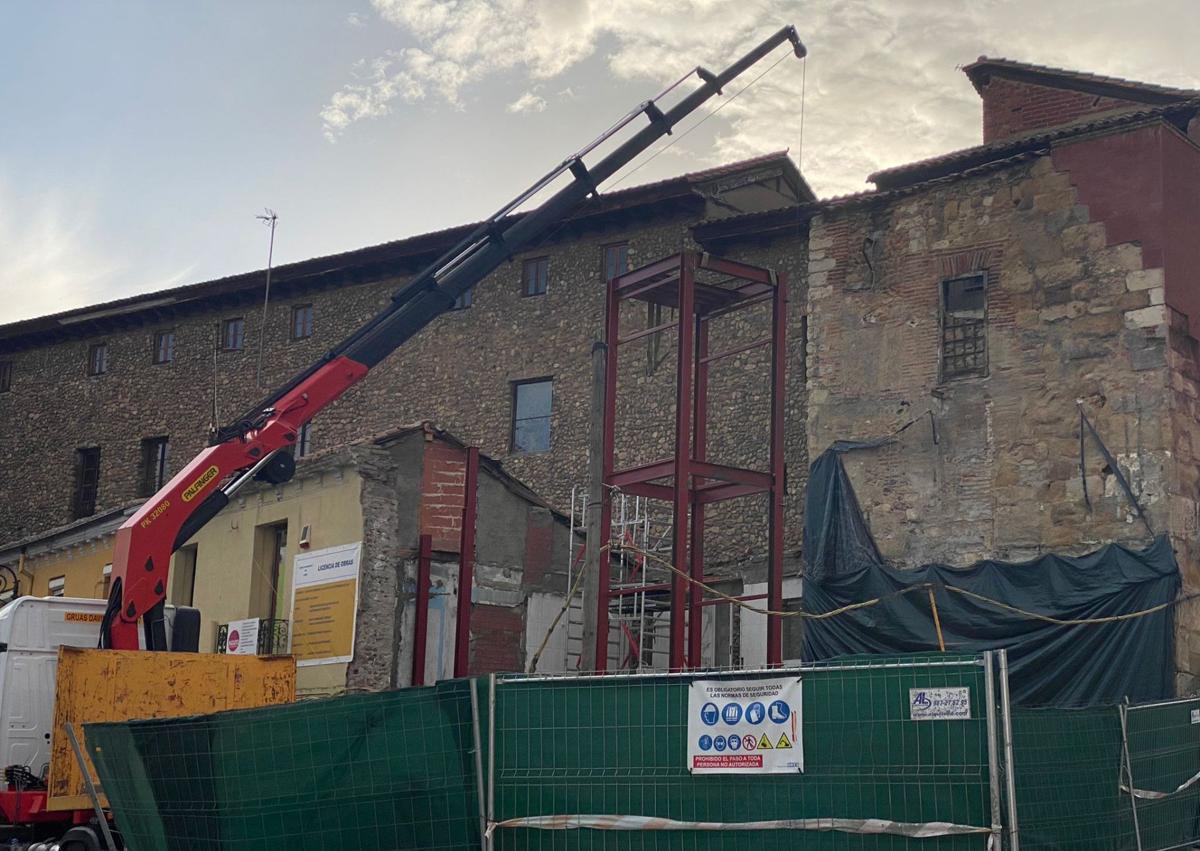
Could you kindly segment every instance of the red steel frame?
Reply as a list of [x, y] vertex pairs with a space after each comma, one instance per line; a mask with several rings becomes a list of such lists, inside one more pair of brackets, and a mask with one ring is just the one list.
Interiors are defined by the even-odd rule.
[[[607, 375], [604, 402], [603, 460], [605, 485], [631, 494], [667, 501], [672, 505], [673, 532], [670, 623], [669, 662], [672, 672], [701, 666], [702, 607], [717, 602], [705, 599], [697, 581], [704, 581], [704, 517], [707, 504], [759, 493], [769, 494], [767, 607], [774, 612], [782, 611], [782, 572], [784, 457], [783, 453], [787, 291], [786, 277], [773, 271], [696, 252], [685, 252], [648, 264], [609, 281], [606, 302]], [[674, 453], [671, 458], [622, 470], [614, 470], [614, 457], [619, 346], [677, 326], [678, 331]], [[765, 472], [711, 463], [706, 459], [709, 366], [722, 358], [763, 346], [770, 348], [770, 469]], [[771, 332], [766, 338], [714, 354], [709, 351], [710, 325], [715, 319], [767, 301], [771, 304]], [[621, 303], [632, 298], [678, 309], [678, 321], [620, 336]], [[595, 661], [600, 671], [607, 667], [610, 601], [631, 590], [612, 590], [609, 558], [601, 558]], [[767, 661], [772, 667], [782, 664], [782, 625], [778, 616], [767, 616]], [[602, 501], [601, 540], [608, 540], [611, 533], [611, 500]], [[697, 271], [725, 276], [719, 285], [697, 281]]]

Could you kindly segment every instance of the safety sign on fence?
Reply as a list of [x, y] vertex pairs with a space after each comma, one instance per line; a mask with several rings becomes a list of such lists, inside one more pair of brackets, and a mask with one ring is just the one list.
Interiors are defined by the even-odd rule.
[[802, 711], [802, 686], [800, 678], [792, 676], [777, 679], [733, 680], [698, 680], [691, 683], [688, 706], [688, 768], [693, 773], [729, 774], [734, 773], [795, 773], [803, 771]]

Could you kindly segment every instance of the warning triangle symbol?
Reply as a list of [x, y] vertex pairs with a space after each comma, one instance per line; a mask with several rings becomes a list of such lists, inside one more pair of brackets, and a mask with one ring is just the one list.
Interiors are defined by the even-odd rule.
[[763, 733], [760, 740], [758, 744], [758, 749], [760, 750], [773, 749], [771, 742], [766, 733]]
[[792, 744], [785, 733], [781, 733], [781, 735], [776, 745], [775, 744], [776, 749], [788, 749], [792, 748]]

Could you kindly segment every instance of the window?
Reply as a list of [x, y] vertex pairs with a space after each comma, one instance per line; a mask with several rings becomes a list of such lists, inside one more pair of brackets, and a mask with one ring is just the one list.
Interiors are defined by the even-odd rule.
[[176, 606], [193, 606], [197, 548], [195, 544], [180, 549], [175, 555], [171, 571], [171, 585], [169, 601]]
[[513, 409], [511, 443], [513, 452], [531, 453], [549, 451], [551, 441], [552, 379], [538, 379], [514, 383], [513, 388]]
[[0, 361], [0, 393], [10, 392], [12, 384], [13, 364], [9, 361]]
[[549, 257], [542, 257], [525, 260], [523, 264], [523, 288], [522, 292], [524, 296], [544, 295], [548, 290], [548, 273]]
[[261, 525], [255, 529], [255, 545], [248, 617], [272, 619], [276, 618], [277, 595], [286, 554], [288, 523]]
[[89, 347], [87, 364], [88, 370], [88, 375], [93, 376], [103, 375], [107, 372], [108, 364], [108, 351], [106, 343], [93, 344]]
[[164, 330], [156, 333], [154, 339], [154, 346], [153, 363], [156, 364], [172, 363], [174, 354], [175, 335], [173, 330]]
[[987, 370], [986, 327], [986, 271], [942, 281], [941, 376], [943, 380], [961, 377], [984, 375]]
[[142, 469], [141, 484], [141, 496], [147, 496], [154, 495], [170, 478], [169, 465], [170, 446], [168, 436], [143, 439], [141, 443]]
[[291, 325], [291, 340], [299, 340], [311, 337], [313, 332], [313, 306], [309, 304], [295, 306], [292, 308]]
[[100, 449], [96, 447], [76, 449], [76, 473], [72, 507], [72, 513], [76, 519], [90, 516], [95, 513], [98, 489], [100, 458]]
[[602, 246], [602, 264], [604, 279], [606, 283], [615, 277], [628, 271], [629, 246], [627, 242], [623, 242]]
[[244, 346], [244, 319], [240, 317], [225, 320], [222, 325], [221, 343], [223, 351], [232, 351], [241, 350]]
[[457, 297], [451, 309], [454, 310], [461, 310], [469, 308], [472, 306], [473, 298], [473, 288], [467, 290], [461, 295]]
[[57, 576], [49, 579], [48, 584], [48, 592], [50, 597], [61, 597], [65, 596], [65, 576]]
[[295, 459], [301, 459], [311, 454], [311, 422], [302, 425], [297, 439], [295, 451]]
[[108, 599], [111, 590], [112, 572], [112, 563], [105, 565], [102, 572], [101, 599]]

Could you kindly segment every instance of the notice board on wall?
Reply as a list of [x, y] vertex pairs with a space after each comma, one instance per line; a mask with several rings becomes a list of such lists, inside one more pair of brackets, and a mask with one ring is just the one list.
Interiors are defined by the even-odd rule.
[[346, 662], [351, 661], [353, 654], [361, 542], [299, 554], [295, 557], [292, 587], [292, 629], [291, 651], [299, 666]]

